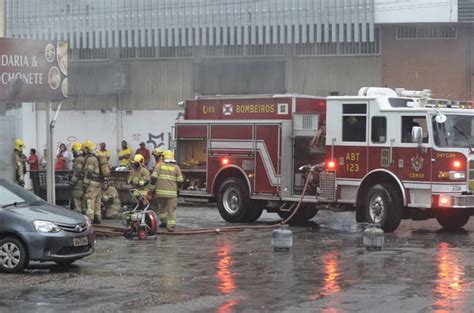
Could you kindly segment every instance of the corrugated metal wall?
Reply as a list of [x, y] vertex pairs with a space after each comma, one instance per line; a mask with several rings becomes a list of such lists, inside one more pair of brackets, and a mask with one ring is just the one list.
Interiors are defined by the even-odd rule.
[[193, 64], [192, 60], [185, 59], [171, 60], [139, 61], [131, 63], [131, 90], [129, 95], [123, 96], [123, 105], [129, 107], [134, 107], [134, 105], [138, 105], [140, 109], [178, 109], [177, 102], [193, 97]]
[[[130, 67], [130, 93], [120, 96], [115, 95], [105, 96], [72, 96], [64, 104], [64, 109], [74, 109], [78, 110], [101, 109], [109, 110], [121, 107], [125, 110], [179, 109], [177, 103], [182, 100], [190, 99], [199, 94], [275, 93], [286, 92], [294, 92], [315, 95], [326, 96], [332, 91], [338, 91], [342, 94], [355, 94], [361, 86], [381, 86], [381, 62], [379, 56], [347, 56], [345, 57], [288, 57], [283, 60], [271, 60], [259, 58], [248, 58], [240, 60], [222, 60], [214, 62], [210, 60], [204, 60], [200, 62], [190, 59], [176, 59], [145, 61], [132, 61], [127, 63]], [[248, 69], [253, 64], [255, 70], [261, 69], [258, 74]], [[255, 77], [249, 78], [250, 74]]]
[[374, 41], [374, 0], [261, 0], [247, 1], [223, 0], [219, 1], [209, 0], [69, 0], [62, 1], [52, 0], [7, 0], [7, 11], [8, 35], [18, 38], [45, 38], [59, 40], [67, 40], [72, 49], [83, 48], [92, 49], [110, 47], [158, 47], [240, 45], [330, 42]]
[[284, 58], [235, 58], [231, 59], [205, 59], [195, 63], [195, 70], [194, 91], [198, 94], [205, 95], [228, 94], [272, 94], [285, 92], [285, 62]]
[[[146, 60], [125, 62], [130, 71], [128, 79], [130, 85], [129, 92], [123, 95], [93, 96], [89, 95], [75, 96], [71, 96], [64, 103], [63, 109], [87, 110], [94, 109], [103, 109], [107, 110], [120, 107], [125, 110], [138, 110], [159, 109], [163, 110], [172, 109], [178, 109], [177, 103], [182, 100], [188, 99], [193, 97], [193, 61], [189, 59]], [[90, 77], [81, 77], [82, 80], [88, 80], [86, 84], [91, 84], [90, 80], [100, 85], [101, 81], [96, 81], [97, 77], [92, 76]], [[81, 84], [81, 80], [76, 80], [76, 84]], [[108, 62], [101, 62], [103, 66]]]
[[287, 92], [293, 92], [313, 95], [326, 96], [333, 91], [338, 91], [342, 94], [355, 95], [362, 86], [381, 86], [382, 82], [381, 60], [379, 56], [363, 57], [353, 56], [355, 57], [298, 57], [287, 63], [287, 67], [286, 71], [287, 75]]

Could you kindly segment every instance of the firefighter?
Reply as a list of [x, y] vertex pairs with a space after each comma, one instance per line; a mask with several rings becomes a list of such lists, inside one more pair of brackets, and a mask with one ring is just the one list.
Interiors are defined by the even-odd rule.
[[25, 146], [24, 141], [20, 139], [16, 139], [15, 142], [14, 155], [15, 153], [15, 177], [17, 184], [23, 187], [24, 187], [25, 183], [26, 165], [27, 158], [23, 152], [23, 150]]
[[163, 148], [159, 147], [157, 148], [155, 148], [152, 153], [155, 159], [155, 163], [153, 167], [153, 171], [151, 177], [151, 190], [154, 191], [156, 182], [158, 178], [157, 169], [158, 171], [159, 167], [163, 162], [163, 152], [165, 151]]
[[82, 186], [84, 175], [84, 167], [85, 159], [83, 155], [82, 148], [82, 144], [79, 142], [74, 142], [71, 149], [74, 157], [73, 164], [73, 170], [70, 185], [72, 189], [72, 203], [74, 210], [80, 213], [85, 214], [84, 198], [84, 191]]
[[159, 167], [163, 161], [163, 155], [164, 149], [160, 147], [156, 147], [152, 152], [153, 155], [155, 159], [155, 163], [153, 167], [153, 171], [151, 175], [150, 187], [151, 195], [151, 205], [156, 214], [159, 214], [159, 203], [155, 195], [155, 188], [156, 182], [158, 178], [157, 169], [158, 171]]
[[134, 156], [131, 166], [130, 172], [128, 178], [128, 182], [132, 187], [134, 189], [138, 192], [137, 198], [141, 199], [140, 200], [140, 206], [144, 207], [145, 203], [149, 201], [149, 192], [150, 174], [149, 170], [144, 167], [144, 157], [139, 154]]
[[159, 203], [160, 213], [160, 227], [165, 228], [166, 227], [169, 232], [173, 232], [176, 225], [176, 210], [177, 204], [178, 186], [183, 182], [183, 178], [181, 170], [174, 159], [174, 155], [173, 151], [168, 150], [163, 152], [163, 161], [156, 170], [157, 179], [155, 189], [155, 193]]
[[323, 122], [312, 139], [310, 143], [311, 147], [315, 148], [320, 147], [325, 145], [326, 127], [325, 123]]
[[106, 219], [111, 219], [118, 218], [122, 215], [120, 213], [121, 203], [119, 198], [119, 194], [115, 187], [112, 186], [106, 178], [101, 187], [102, 216]]
[[92, 141], [88, 140], [83, 143], [83, 149], [85, 156], [84, 175], [83, 182], [83, 186], [85, 190], [86, 210], [86, 214], [89, 219], [93, 221], [94, 224], [101, 224], [101, 204], [100, 193], [101, 189], [100, 172], [100, 166], [99, 161], [97, 157], [94, 152], [95, 145]]

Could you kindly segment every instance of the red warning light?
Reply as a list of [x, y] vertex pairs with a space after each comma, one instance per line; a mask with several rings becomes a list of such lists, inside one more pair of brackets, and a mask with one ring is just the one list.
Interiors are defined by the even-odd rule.
[[226, 165], [229, 164], [229, 159], [227, 158], [223, 158], [221, 162], [222, 162], [222, 165]]
[[334, 170], [336, 166], [336, 164], [334, 160], [330, 160], [326, 162], [327, 166], [328, 169], [330, 170]]
[[455, 169], [460, 169], [462, 165], [461, 161], [457, 160], [453, 160], [452, 163], [452, 167]]

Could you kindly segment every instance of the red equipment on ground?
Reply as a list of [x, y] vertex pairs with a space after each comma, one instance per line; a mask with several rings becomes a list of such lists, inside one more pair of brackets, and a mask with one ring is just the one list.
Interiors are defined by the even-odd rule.
[[125, 238], [130, 239], [138, 239], [142, 240], [151, 239], [156, 239], [158, 219], [154, 211], [149, 209], [150, 205], [149, 201], [142, 194], [136, 190], [131, 190], [131, 193], [137, 202], [136, 206], [132, 210], [128, 210], [122, 213], [122, 222], [127, 228], [124, 233]]

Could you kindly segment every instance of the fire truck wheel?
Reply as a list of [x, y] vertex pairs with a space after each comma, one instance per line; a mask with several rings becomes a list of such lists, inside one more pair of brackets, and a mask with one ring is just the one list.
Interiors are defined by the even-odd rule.
[[260, 205], [259, 207], [259, 202], [255, 201], [251, 201], [243, 218], [243, 222], [250, 223], [257, 221], [263, 213], [263, 209]]
[[401, 222], [402, 212], [402, 203], [394, 187], [389, 184], [378, 184], [371, 187], [368, 191], [365, 205], [367, 221], [370, 223], [380, 224], [380, 227], [386, 232], [392, 232], [396, 230]]
[[219, 212], [223, 219], [228, 222], [235, 223], [239, 222], [243, 222], [250, 203], [249, 192], [246, 187], [244, 183], [240, 179], [236, 178], [230, 178], [225, 180], [219, 189], [218, 194], [218, 199], [217, 203]]
[[449, 231], [456, 231], [461, 229], [468, 221], [470, 217], [469, 213], [464, 212], [448, 211], [446, 212], [440, 212], [436, 217], [437, 220], [440, 225], [444, 228]]

